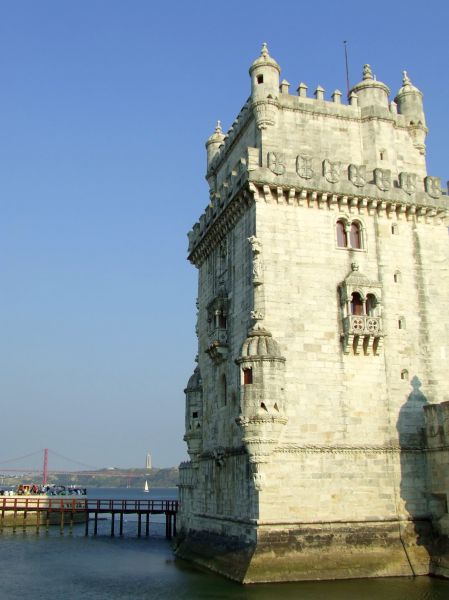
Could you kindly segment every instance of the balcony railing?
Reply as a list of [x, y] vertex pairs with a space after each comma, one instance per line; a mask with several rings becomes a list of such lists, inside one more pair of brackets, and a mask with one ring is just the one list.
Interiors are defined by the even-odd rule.
[[345, 318], [343, 322], [344, 328], [344, 333], [348, 334], [364, 336], [368, 335], [377, 336], [382, 335], [382, 323], [380, 317], [361, 315], [352, 315]]

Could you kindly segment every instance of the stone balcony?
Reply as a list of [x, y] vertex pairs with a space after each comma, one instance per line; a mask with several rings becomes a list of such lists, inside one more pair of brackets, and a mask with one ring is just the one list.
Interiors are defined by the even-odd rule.
[[363, 349], [365, 355], [373, 354], [377, 355], [382, 347], [383, 333], [381, 318], [377, 316], [359, 315], [351, 315], [343, 319], [343, 331], [342, 335], [343, 343], [343, 349], [345, 354], [349, 354], [352, 348], [354, 354], [360, 354]]
[[206, 352], [214, 363], [218, 364], [227, 358], [228, 352], [228, 344], [227, 329], [217, 327], [209, 333], [209, 344]]

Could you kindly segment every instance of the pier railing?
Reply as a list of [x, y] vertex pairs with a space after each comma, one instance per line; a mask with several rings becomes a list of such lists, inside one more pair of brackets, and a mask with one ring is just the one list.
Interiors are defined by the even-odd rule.
[[51, 524], [59, 524], [62, 532], [66, 524], [72, 528], [74, 523], [85, 522], [85, 535], [89, 535], [89, 522], [91, 518], [94, 522], [93, 535], [98, 535], [98, 516], [107, 514], [111, 515], [111, 536], [115, 535], [116, 516], [118, 516], [119, 535], [123, 535], [123, 521], [124, 515], [137, 515], [138, 537], [142, 535], [142, 517], [145, 517], [145, 535], [149, 536], [150, 515], [165, 515], [166, 536], [169, 540], [176, 532], [176, 517], [179, 505], [178, 500], [151, 499], [139, 500], [127, 499], [89, 499], [81, 497], [38, 497], [26, 496], [13, 498], [5, 496], [0, 498], [0, 531], [5, 525], [14, 527], [34, 525], [38, 531], [41, 526], [47, 527]]

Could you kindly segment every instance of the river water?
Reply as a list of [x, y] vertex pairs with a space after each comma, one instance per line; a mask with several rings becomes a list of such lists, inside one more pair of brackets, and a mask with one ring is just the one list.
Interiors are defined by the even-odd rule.
[[[60, 535], [58, 527], [51, 528], [49, 535], [42, 531], [37, 535], [31, 527], [28, 532], [6, 530], [0, 537], [0, 600], [41, 600], [268, 600], [272, 600], [279, 596], [285, 600], [449, 600], [449, 581], [426, 577], [273, 584], [242, 586], [211, 573], [202, 571], [190, 564], [174, 558], [169, 544], [164, 537], [165, 529], [163, 517], [151, 520], [151, 537], [136, 538], [137, 520], [130, 517], [125, 522], [123, 538], [109, 536], [110, 522], [101, 520], [97, 537], [84, 537], [84, 525], [75, 526], [72, 534]], [[177, 492], [172, 489], [154, 489], [148, 494], [134, 490], [103, 489], [89, 491], [89, 498], [176, 498]]]

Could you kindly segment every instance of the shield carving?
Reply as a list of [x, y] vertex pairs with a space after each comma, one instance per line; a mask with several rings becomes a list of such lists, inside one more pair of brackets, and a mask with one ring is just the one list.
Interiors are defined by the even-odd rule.
[[378, 188], [383, 191], [388, 191], [391, 187], [391, 172], [389, 169], [385, 169], [375, 168], [374, 171], [374, 181]]
[[399, 175], [399, 180], [400, 188], [404, 190], [408, 194], [410, 195], [416, 192], [416, 183], [417, 175], [413, 173], [401, 172]]
[[433, 198], [439, 198], [441, 194], [441, 179], [438, 177], [427, 176], [424, 180], [426, 193]]
[[335, 183], [339, 181], [340, 177], [341, 169], [341, 162], [335, 162], [325, 159], [323, 162], [323, 174], [327, 181], [331, 183]]
[[314, 175], [314, 171], [312, 165], [312, 157], [306, 154], [302, 154], [297, 156], [296, 161], [296, 169], [297, 173], [301, 178], [308, 179], [312, 178]]
[[275, 152], [268, 152], [268, 166], [271, 171], [277, 175], [282, 175], [285, 171], [285, 160], [282, 154]]
[[363, 187], [366, 183], [366, 165], [360, 165], [350, 164], [348, 169], [348, 173], [349, 179], [355, 186], [359, 187]]

